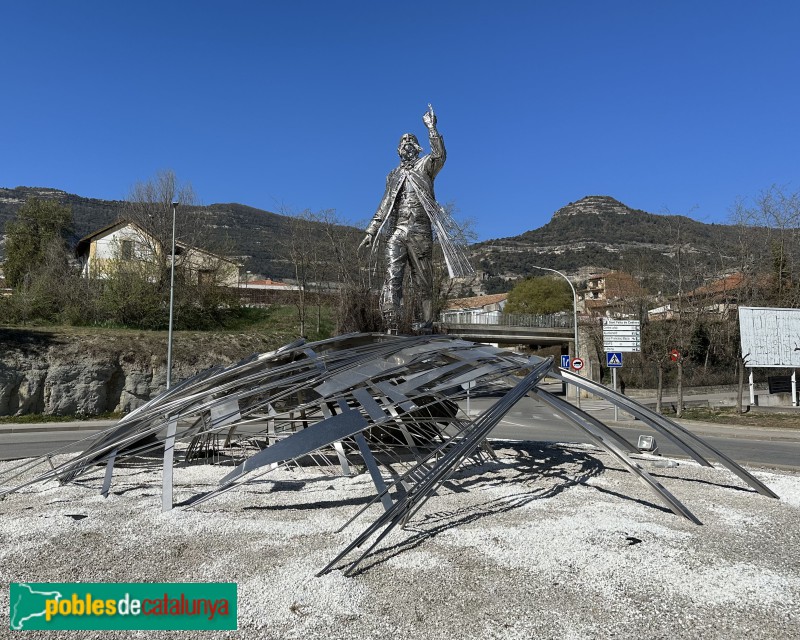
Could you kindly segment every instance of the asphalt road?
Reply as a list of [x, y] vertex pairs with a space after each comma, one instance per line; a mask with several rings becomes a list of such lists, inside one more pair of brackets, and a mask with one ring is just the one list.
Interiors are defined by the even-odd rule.
[[[682, 421], [682, 425], [739, 463], [800, 469], [800, 429], [769, 429], [758, 427], [746, 427]], [[40, 456], [60, 448], [62, 452], [81, 451], [81, 440], [90, 436], [97, 431], [112, 425], [114, 421], [95, 421], [17, 425], [0, 424], [0, 460]], [[490, 435], [495, 438], [552, 442], [589, 442], [582, 432], [533, 399], [525, 398], [513, 408]], [[639, 421], [634, 421], [625, 413], [619, 412], [620, 422], [614, 422], [614, 412], [608, 403], [598, 400], [582, 400], [582, 408], [619, 431], [619, 433], [635, 444], [640, 434], [655, 435], [661, 455], [683, 457], [681, 450]], [[470, 411], [473, 415], [484, 410], [496, 400], [492, 398], [471, 399]]]
[[113, 425], [117, 421], [99, 420], [91, 420], [62, 423], [22, 424], [0, 424], [0, 460], [5, 460], [29, 457], [38, 457], [57, 450], [61, 453], [78, 452], [83, 449], [83, 439], [90, 437], [98, 431]]
[[[680, 421], [681, 425], [721, 452], [742, 464], [796, 468], [800, 468], [800, 429], [770, 429], [758, 427], [731, 426], [691, 421]], [[582, 432], [534, 400], [525, 398], [510, 411], [492, 433], [492, 437], [521, 440], [564, 442], [589, 442]], [[667, 456], [686, 457], [680, 449], [643, 423], [620, 411], [620, 422], [614, 422], [614, 411], [607, 402], [596, 400], [582, 400], [582, 409], [611, 426], [635, 445], [639, 435], [654, 435], [661, 454]], [[481, 411], [493, 401], [492, 399], [471, 400], [471, 411]]]

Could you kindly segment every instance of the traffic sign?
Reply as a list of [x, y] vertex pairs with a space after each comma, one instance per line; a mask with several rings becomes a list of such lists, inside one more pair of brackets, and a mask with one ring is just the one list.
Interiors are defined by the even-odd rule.
[[579, 371], [583, 369], [584, 365], [584, 361], [580, 358], [577, 357], [572, 359], [571, 364], [572, 368], [576, 371]]
[[619, 368], [623, 366], [623, 359], [622, 352], [606, 352], [607, 362], [607, 367], [614, 368], [614, 367]]
[[680, 358], [680, 352], [676, 349], [672, 349], [670, 352], [670, 360], [674, 362], [677, 362]]
[[570, 367], [570, 356], [568, 355], [561, 355], [561, 368], [565, 369], [569, 369]]

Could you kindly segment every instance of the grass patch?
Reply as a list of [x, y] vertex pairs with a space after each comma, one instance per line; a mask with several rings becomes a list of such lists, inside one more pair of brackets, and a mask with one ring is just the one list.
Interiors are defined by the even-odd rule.
[[[267, 307], [257, 308], [243, 307], [226, 317], [222, 329], [226, 331], [255, 332], [271, 332], [277, 330], [282, 332], [299, 333], [298, 308], [293, 305], [286, 305], [274, 304]], [[316, 306], [310, 304], [306, 310], [305, 336], [312, 341], [332, 337], [334, 326], [333, 309], [329, 306], [323, 306], [318, 310]]]
[[[776, 428], [800, 428], [800, 412], [786, 413], [750, 411], [741, 414], [737, 413], [735, 408], [703, 408], [693, 407], [684, 409], [681, 419], [692, 420], [722, 424]], [[674, 413], [667, 414], [674, 416]]]
[[8, 416], [0, 417], [0, 424], [30, 424], [43, 423], [66, 422], [94, 420], [118, 420], [122, 418], [124, 414], [120, 412], [108, 412], [103, 414], [90, 416], [84, 415], [61, 415], [39, 414], [30, 414], [15, 416]]

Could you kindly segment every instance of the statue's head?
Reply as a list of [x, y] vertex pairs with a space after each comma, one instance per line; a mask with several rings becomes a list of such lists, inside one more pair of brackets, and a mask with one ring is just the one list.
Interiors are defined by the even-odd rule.
[[412, 133], [404, 133], [401, 137], [398, 147], [398, 153], [402, 161], [409, 161], [417, 159], [422, 151], [422, 147], [420, 146], [416, 136]]

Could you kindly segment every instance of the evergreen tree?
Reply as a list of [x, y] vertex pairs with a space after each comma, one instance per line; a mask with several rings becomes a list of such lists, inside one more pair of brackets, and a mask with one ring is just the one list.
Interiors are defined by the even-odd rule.
[[5, 260], [3, 267], [5, 278], [11, 287], [17, 289], [24, 285], [27, 276], [28, 280], [47, 263], [52, 263], [54, 259], [63, 262], [65, 267], [68, 260], [68, 239], [71, 235], [73, 220], [70, 208], [55, 201], [30, 198], [19, 210], [15, 219], [7, 223], [6, 228]]

